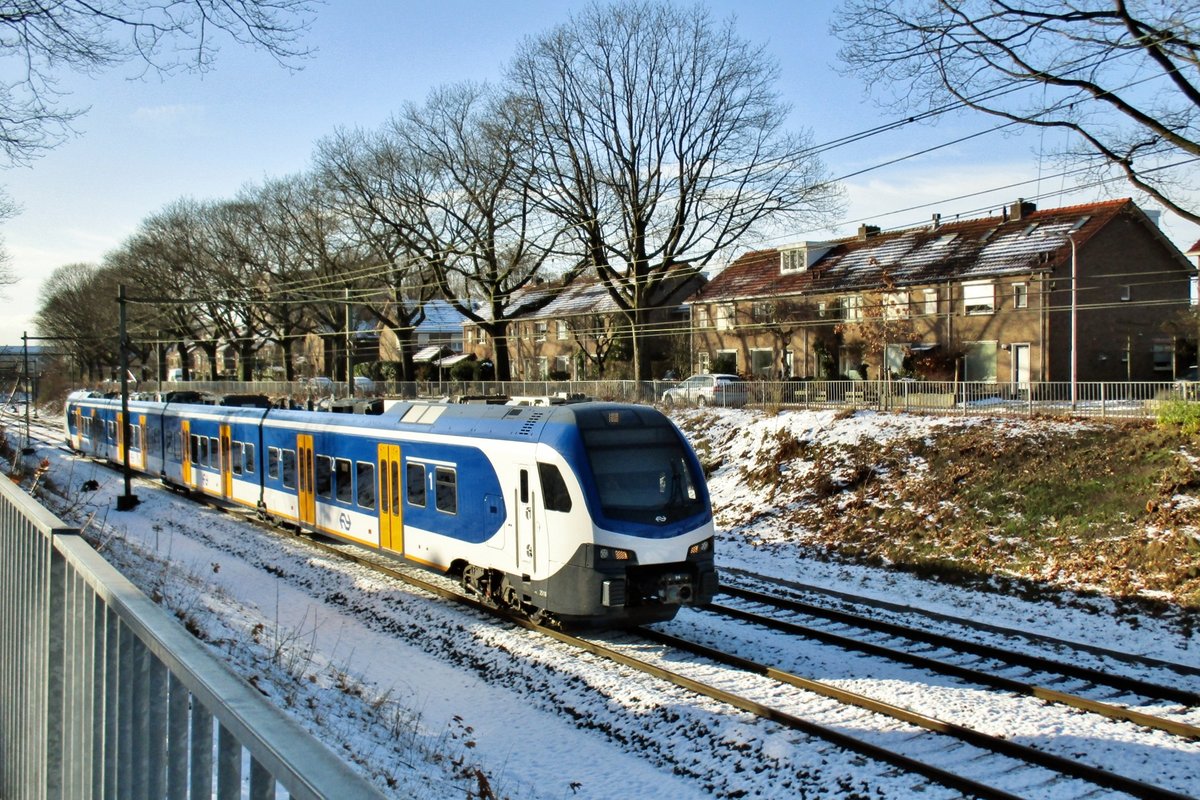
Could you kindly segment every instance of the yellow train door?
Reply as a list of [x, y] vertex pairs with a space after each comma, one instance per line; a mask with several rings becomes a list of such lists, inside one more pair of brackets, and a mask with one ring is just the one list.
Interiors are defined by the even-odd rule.
[[124, 415], [120, 412], [116, 412], [116, 461], [119, 463], [124, 463], [126, 454], [125, 447], [125, 434]]
[[146, 467], [148, 454], [147, 447], [147, 440], [146, 415], [138, 415], [137, 435], [137, 439], [135, 443], [138, 449], [139, 455], [138, 461], [136, 465], [137, 468], [144, 471]]
[[74, 410], [75, 432], [73, 437], [73, 445], [76, 450], [82, 451], [83, 447], [83, 434], [84, 436], [82, 409], [77, 406]]
[[297, 461], [298, 511], [300, 523], [312, 526], [316, 524], [315, 506], [313, 437], [309, 435], [297, 435]]
[[192, 455], [191, 450], [192, 446], [190, 434], [190, 421], [186, 420], [181, 420], [181, 447], [182, 477], [183, 483], [187, 486], [192, 486]]
[[380, 524], [380, 548], [403, 554], [403, 536], [402, 513], [400, 494], [401, 476], [401, 458], [399, 445], [391, 444], [379, 444], [378, 450], [379, 498]]
[[227, 500], [232, 498], [233, 494], [232, 487], [231, 438], [230, 426], [222, 423], [219, 427], [221, 485], [223, 498]]

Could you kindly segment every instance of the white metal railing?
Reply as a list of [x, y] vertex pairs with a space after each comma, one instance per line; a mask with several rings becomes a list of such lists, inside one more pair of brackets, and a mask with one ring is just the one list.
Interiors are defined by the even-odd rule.
[[[769, 408], [859, 408], [926, 413], [1094, 416], [1152, 418], [1166, 400], [1200, 401], [1200, 383], [1180, 381], [1136, 382], [1053, 382], [1006, 383], [951, 381], [746, 381], [746, 403]], [[412, 382], [376, 382], [369, 392], [356, 391], [355, 396], [411, 398], [580, 395], [603, 400], [647, 403], [660, 401], [664, 391], [679, 382], [663, 380], [645, 381], [613, 380], [609, 381]], [[301, 406], [347, 396], [346, 383], [334, 383], [329, 389], [311, 391], [304, 382], [193, 382], [161, 384], [162, 391], [181, 389], [217, 393], [262, 394], [274, 399], [288, 399]]]
[[[106, 563], [83, 539], [0, 475], [0, 796], [9, 800], [116, 798], [204, 798], [266, 800], [283, 788], [291, 798], [381, 798], [381, 793], [206, 651], [182, 626]], [[249, 764], [248, 775], [242, 776], [244, 758]]]

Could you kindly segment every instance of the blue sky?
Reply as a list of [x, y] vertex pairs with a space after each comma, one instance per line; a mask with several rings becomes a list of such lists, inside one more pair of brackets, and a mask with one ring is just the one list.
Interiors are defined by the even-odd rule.
[[[226, 44], [212, 73], [138, 79], [133, 67], [94, 77], [64, 76], [59, 87], [71, 91], [70, 103], [91, 108], [77, 125], [80, 134], [29, 166], [0, 171], [0, 182], [23, 211], [0, 226], [19, 283], [0, 298], [0, 344], [19, 344], [22, 331], [34, 333], [31, 320], [42, 281], [60, 264], [98, 261], [135, 230], [140, 221], [178, 198], [225, 199], [247, 184], [308, 169], [317, 141], [341, 127], [377, 127], [406, 100], [421, 101], [434, 86], [463, 80], [496, 80], [520, 41], [564, 21], [582, 2], [444, 0], [436, 3], [403, 3], [384, 0], [335, 0], [320, 8], [307, 41], [316, 51], [299, 72], [287, 72], [265, 55]], [[956, 202], [950, 198], [1057, 172], [1037, 155], [1055, 144], [1029, 134], [1008, 137], [992, 134], [847, 181], [849, 204], [845, 222], [834, 230], [797, 232], [796, 240], [851, 234], [863, 220], [889, 227], [921, 223], [936, 211], [946, 218], [1001, 206], [1021, 197], [1062, 191], [1039, 202], [1043, 208], [1128, 194], [1124, 187], [1078, 192], [1058, 178]], [[718, 18], [736, 15], [740, 36], [763, 46], [780, 63], [779, 91], [791, 108], [793, 127], [810, 129], [819, 143], [893, 119], [895, 115], [869, 102], [859, 81], [836, 73], [837, 42], [827, 33], [834, 0], [714, 2], [706, 3]], [[979, 116], [959, 116], [877, 137], [824, 156], [833, 174], [842, 175], [995, 125]], [[1200, 229], [1166, 215], [1163, 227], [1182, 248], [1200, 237]], [[925, 201], [937, 206], [900, 214], [888, 214]], [[747, 249], [772, 242], [746, 242]]]

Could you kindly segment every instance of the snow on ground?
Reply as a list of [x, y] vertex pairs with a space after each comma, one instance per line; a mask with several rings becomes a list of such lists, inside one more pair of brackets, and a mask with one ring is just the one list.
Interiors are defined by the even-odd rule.
[[[68, 522], [88, 526], [105, 554], [148, 593], [159, 596], [238, 671], [333, 749], [357, 764], [393, 797], [452, 798], [494, 795], [513, 798], [730, 797], [952, 797], [956, 794], [809, 737], [748, 716], [541, 638], [409, 591], [360, 568], [333, 561], [293, 542], [138, 480], [134, 487], [142, 502], [133, 513], [113, 510], [121, 479], [104, 467], [56, 453], [49, 476], [68, 499], [55, 502]], [[741, 483], [735, 464], [784, 426], [799, 437], [831, 443], [919, 436], [940, 425], [1024, 423], [866, 413], [798, 412], [765, 415], [750, 411], [704, 411], [709, 441], [723, 442], [724, 465], [709, 481], [715, 507], [726, 528], [718, 533], [718, 567], [744, 570], [1151, 656], [1200, 667], [1200, 634], [1186, 635], [1158, 620], [1110, 613], [1100, 603], [1061, 605], [972, 592], [891, 571], [818, 560], [769, 528], [770, 523], [733, 529], [721, 509], [760, 502]], [[1085, 718], [1071, 736], [1104, 738], [1109, 722]], [[906, 692], [903, 679], [890, 676], [897, 698]], [[101, 484], [96, 492], [79, 491], [88, 478]], [[1139, 745], [1141, 757], [1154, 759], [1153, 746]]]

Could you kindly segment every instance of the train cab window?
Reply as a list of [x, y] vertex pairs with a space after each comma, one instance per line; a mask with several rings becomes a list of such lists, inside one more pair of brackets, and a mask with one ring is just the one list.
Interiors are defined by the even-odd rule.
[[319, 455], [315, 457], [315, 489], [317, 496], [327, 499], [332, 497], [333, 478], [332, 465], [333, 460], [329, 457]]
[[283, 486], [287, 488], [295, 488], [296, 484], [297, 470], [296, 454], [294, 450], [283, 450], [281, 453], [281, 475]]
[[337, 501], [349, 504], [354, 501], [352, 462], [347, 459], [335, 459], [335, 495]]
[[357, 505], [363, 508], [373, 509], [375, 505], [375, 465], [368, 462], [356, 462], [357, 496]]
[[457, 483], [455, 469], [440, 466], [435, 468], [435, 504], [438, 511], [451, 514], [457, 514]]
[[281, 452], [279, 448], [273, 447], [268, 447], [268, 466], [267, 464], [268, 477], [272, 479], [279, 479], [280, 475], [280, 470]]
[[413, 506], [426, 507], [425, 465], [409, 462], [406, 466], [406, 494], [408, 503]]
[[252, 443], [243, 443], [243, 454], [244, 470], [246, 474], [254, 474], [256, 470], [255, 463], [255, 445]]
[[241, 442], [234, 441], [231, 445], [231, 467], [233, 474], [238, 475], [243, 474], [243, 446]]
[[561, 473], [556, 465], [538, 462], [538, 469], [544, 506], [547, 511], [569, 512], [572, 507], [570, 495]]

